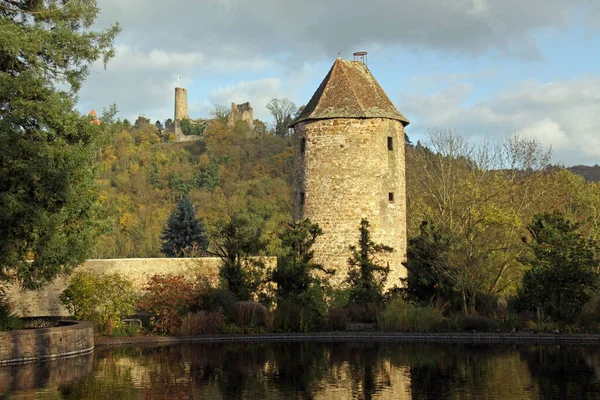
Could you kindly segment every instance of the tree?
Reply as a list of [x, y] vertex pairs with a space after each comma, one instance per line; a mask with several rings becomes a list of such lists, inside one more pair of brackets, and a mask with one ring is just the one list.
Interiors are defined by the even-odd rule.
[[202, 254], [206, 252], [209, 242], [202, 218], [195, 218], [196, 211], [194, 206], [191, 202], [188, 197], [182, 197], [179, 201], [176, 208], [170, 216], [162, 235], [163, 242], [162, 247], [163, 252], [169, 257], [188, 257], [195, 254]]
[[228, 222], [220, 221], [217, 234], [213, 242], [216, 250], [216, 255], [221, 258], [222, 264], [219, 273], [223, 286], [234, 294], [238, 300], [243, 301], [251, 300], [261, 283], [261, 270], [264, 264], [250, 258], [258, 254], [266, 246], [262, 239], [263, 221], [258, 220], [257, 216], [243, 211], [234, 214]]
[[383, 301], [383, 288], [390, 270], [388, 266], [379, 266], [377, 257], [382, 254], [391, 253], [394, 249], [383, 244], [375, 244], [371, 238], [369, 228], [370, 226], [369, 221], [363, 218], [359, 230], [360, 234], [359, 237], [358, 246], [352, 245], [349, 247], [352, 254], [348, 260], [349, 267], [346, 281], [350, 287], [350, 303], [356, 305], [379, 304]]
[[58, 274], [67, 272], [82, 262], [87, 256], [91, 241], [90, 220], [98, 197], [95, 192], [93, 163], [97, 137], [101, 135], [103, 128], [89, 123], [88, 119], [74, 109], [78, 92], [93, 62], [102, 59], [105, 64], [114, 54], [113, 41], [120, 28], [115, 25], [103, 31], [90, 30], [99, 10], [94, 0], [63, 2], [51, 0], [26, 1], [16, 0], [0, 0], [0, 253], [1, 279], [17, 278], [26, 288], [36, 288], [50, 281]]
[[431, 131], [427, 145], [406, 146], [406, 161], [408, 233], [409, 237], [419, 237], [421, 222], [427, 221], [439, 228], [440, 232], [452, 234], [452, 251], [445, 254], [444, 266], [452, 266], [445, 270], [445, 280], [452, 283], [455, 291], [461, 295], [463, 313], [470, 314], [475, 313], [479, 299], [489, 298], [516, 291], [524, 267], [515, 260], [525, 249], [520, 239], [531, 216], [540, 210], [541, 204], [549, 205], [546, 201], [549, 196], [548, 184], [556, 174], [549, 168], [550, 152], [544, 149], [535, 141], [511, 136], [498, 143], [486, 142], [474, 144], [450, 131]]
[[210, 113], [214, 120], [216, 120], [224, 124], [227, 124], [230, 112], [227, 108], [227, 107], [220, 105], [215, 105], [213, 110]]
[[289, 127], [297, 110], [297, 106], [291, 101], [287, 99], [280, 99], [274, 98], [265, 106], [272, 114], [275, 121], [275, 136], [284, 137], [289, 135]]
[[316, 224], [311, 223], [309, 219], [288, 225], [285, 230], [280, 234], [281, 243], [284, 254], [278, 258], [276, 270], [274, 270], [271, 278], [277, 286], [276, 292], [278, 300], [291, 300], [296, 301], [300, 295], [306, 292], [310, 285], [314, 284], [321, 285], [321, 280], [317, 274], [320, 272], [330, 275], [335, 271], [326, 269], [320, 264], [315, 263], [312, 261], [314, 254], [312, 248], [317, 238], [323, 234], [322, 229]]
[[451, 278], [456, 274], [451, 271], [454, 267], [450, 264], [448, 254], [452, 249], [456, 237], [443, 231], [439, 227], [425, 221], [421, 224], [419, 236], [412, 238], [408, 241], [407, 260], [404, 264], [407, 270], [407, 277], [401, 280], [404, 284], [403, 291], [408, 299], [426, 305], [433, 303], [440, 305], [450, 304], [456, 306], [461, 304], [457, 297], [454, 283]]
[[527, 245], [531, 254], [522, 257], [518, 260], [528, 267], [524, 275], [522, 288], [520, 292], [520, 303], [527, 308], [536, 310], [542, 314], [558, 320], [570, 322], [576, 318], [584, 304], [590, 299], [591, 295], [598, 287], [598, 243], [593, 240], [587, 240], [578, 232], [579, 226], [569, 221], [563, 215], [543, 213], [535, 215], [528, 228], [531, 237]]
[[287, 224], [285, 229], [279, 236], [281, 240], [283, 254], [277, 259], [277, 266], [270, 279], [277, 285], [276, 294], [277, 305], [276, 322], [277, 327], [284, 330], [301, 331], [311, 331], [322, 327], [326, 312], [325, 292], [322, 277], [324, 275], [332, 275], [335, 271], [324, 268], [323, 266], [312, 261], [314, 254], [312, 247], [319, 236], [323, 233], [320, 227], [307, 219], [297, 223]]

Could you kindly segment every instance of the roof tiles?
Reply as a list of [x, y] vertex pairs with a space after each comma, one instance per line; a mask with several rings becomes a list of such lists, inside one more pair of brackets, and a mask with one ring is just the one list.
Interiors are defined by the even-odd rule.
[[293, 121], [292, 126], [299, 122], [307, 120], [338, 118], [387, 118], [401, 121], [405, 127], [410, 121], [398, 111], [383, 90], [364, 63], [360, 62], [337, 59], [321, 84], [299, 116]]

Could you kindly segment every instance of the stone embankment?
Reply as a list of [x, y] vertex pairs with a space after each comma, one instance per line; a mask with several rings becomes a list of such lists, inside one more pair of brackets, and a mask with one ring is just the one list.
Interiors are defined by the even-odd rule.
[[307, 341], [330, 342], [405, 342], [456, 343], [477, 344], [481, 343], [534, 344], [600, 344], [600, 335], [570, 334], [498, 333], [391, 333], [375, 332], [355, 333], [336, 332], [332, 333], [288, 333], [245, 335], [240, 334], [189, 336], [179, 337], [157, 336], [122, 337], [97, 337], [95, 342], [96, 346], [147, 345], [155, 345], [185, 343], [195, 342], [202, 343], [259, 342], [298, 342]]
[[50, 328], [28, 329], [5, 332], [0, 332], [0, 365], [17, 364], [79, 355], [92, 352], [94, 348], [93, 326], [91, 322], [60, 321], [59, 326]]

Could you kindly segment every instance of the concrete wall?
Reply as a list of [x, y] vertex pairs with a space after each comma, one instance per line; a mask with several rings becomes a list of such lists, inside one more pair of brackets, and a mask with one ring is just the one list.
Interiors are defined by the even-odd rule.
[[64, 326], [49, 328], [21, 330], [6, 332], [0, 332], [0, 364], [25, 363], [40, 360], [56, 358], [91, 352], [94, 348], [93, 325], [89, 322], [64, 321]]
[[[324, 235], [319, 238], [314, 247], [316, 261], [329, 268], [338, 270], [332, 281], [337, 284], [346, 277], [349, 246], [358, 243], [360, 220], [366, 217], [371, 225], [371, 233], [374, 241], [395, 248], [393, 253], [380, 259], [383, 265], [389, 263], [391, 271], [388, 277], [388, 287], [400, 284], [399, 278], [407, 276], [402, 263], [405, 259], [407, 246], [406, 227], [406, 197], [405, 178], [404, 129], [399, 121], [382, 118], [359, 119], [355, 118], [337, 118], [322, 120], [310, 120], [296, 124], [294, 135], [294, 216], [296, 220], [309, 218], [323, 229]], [[388, 137], [392, 138], [393, 150], [388, 150]], [[389, 193], [393, 193], [394, 201], [389, 200]]]
[[[218, 281], [218, 272], [221, 261], [218, 257], [208, 257], [204, 258], [158, 258], [136, 259], [114, 259], [88, 260], [75, 270], [99, 273], [120, 273], [131, 279], [137, 289], [141, 291], [150, 277], [155, 274], [182, 274], [192, 276], [204, 276], [215, 286]], [[62, 291], [67, 287], [70, 277], [59, 277], [51, 284], [37, 291], [23, 291], [17, 286], [9, 287], [7, 291], [8, 298], [14, 308], [16, 314], [23, 317], [46, 316], [69, 316], [68, 311], [61, 305], [59, 297]], [[264, 260], [268, 266], [275, 266], [276, 258], [267, 256]]]

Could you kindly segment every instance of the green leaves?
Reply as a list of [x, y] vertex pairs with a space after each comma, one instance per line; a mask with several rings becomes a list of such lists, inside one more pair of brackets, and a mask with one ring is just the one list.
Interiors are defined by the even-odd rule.
[[[90, 221], [96, 199], [93, 162], [103, 128], [90, 124], [89, 120], [73, 109], [77, 91], [83, 82], [92, 63], [101, 58], [106, 61], [113, 54], [112, 43], [119, 28], [114, 26], [102, 32], [87, 31], [98, 11], [94, 0], [82, 0], [69, 3], [59, 10], [46, 13], [42, 11], [56, 8], [56, 2], [50, 1], [35, 2], [35, 14], [30, 14], [32, 2], [12, 2], [10, 8], [0, 8], [0, 264], [3, 268], [3, 279], [16, 278], [27, 288], [38, 288], [59, 274], [68, 272], [86, 258], [92, 237]], [[59, 90], [57, 83], [68, 86], [65, 90]]]

